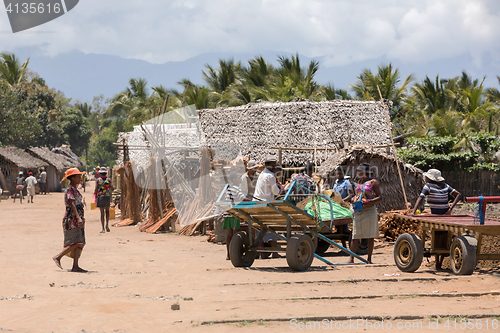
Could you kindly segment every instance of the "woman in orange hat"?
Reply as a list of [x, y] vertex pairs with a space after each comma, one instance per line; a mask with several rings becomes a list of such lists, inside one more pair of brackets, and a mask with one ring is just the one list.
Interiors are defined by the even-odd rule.
[[71, 168], [66, 171], [64, 180], [68, 179], [70, 182], [65, 191], [64, 199], [66, 207], [66, 211], [63, 220], [64, 244], [64, 250], [57, 255], [53, 257], [53, 259], [57, 266], [62, 269], [61, 262], [62, 257], [66, 255], [73, 258], [73, 266], [71, 271], [76, 272], [85, 272], [87, 271], [79, 267], [78, 262], [85, 243], [85, 239], [84, 226], [85, 222], [84, 215], [83, 198], [77, 187], [81, 179], [81, 175], [85, 172], [81, 172], [76, 168]]

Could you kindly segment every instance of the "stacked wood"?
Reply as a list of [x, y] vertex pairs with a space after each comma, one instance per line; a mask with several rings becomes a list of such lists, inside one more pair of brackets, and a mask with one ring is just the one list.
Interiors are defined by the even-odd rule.
[[379, 224], [379, 228], [380, 234], [383, 234], [387, 241], [395, 241], [401, 234], [406, 233], [413, 233], [420, 236], [421, 231], [419, 223], [408, 219], [404, 219], [398, 216], [398, 214], [404, 215], [411, 213], [411, 210], [395, 210], [380, 214]]
[[137, 223], [141, 221], [141, 208], [140, 193], [140, 189], [136, 183], [134, 177], [131, 162], [127, 162], [126, 167], [128, 171], [127, 178], [127, 190], [128, 194], [127, 199], [130, 209], [130, 219]]
[[149, 217], [151, 221], [156, 222], [161, 219], [161, 208], [160, 206], [161, 202], [158, 194], [157, 185], [155, 181], [156, 179], [156, 161], [155, 157], [150, 157], [150, 161], [148, 171], [149, 169]]
[[159, 219], [160, 220], [155, 220], [150, 217], [146, 224], [145, 224], [140, 227], [140, 231], [151, 233], [156, 233], [163, 230], [168, 230], [168, 227], [174, 224], [177, 219], [177, 211], [172, 201], [166, 203], [166, 207], [163, 213], [163, 218]]
[[126, 219], [130, 216], [130, 212], [129, 203], [127, 199], [128, 197], [128, 193], [126, 177], [125, 173], [126, 173], [124, 166], [117, 169], [120, 179], [121, 190], [120, 203], [121, 219], [125, 220]]
[[[204, 233], [203, 232], [203, 223], [206, 223], [206, 221], [200, 221], [196, 223], [188, 225], [184, 227], [180, 230], [179, 234], [183, 235], [192, 236], [196, 234], [197, 231], [200, 234]], [[215, 238], [215, 233], [214, 236]]]
[[134, 221], [128, 218], [119, 221], [112, 224], [112, 226], [116, 227], [132, 225], [133, 224], [135, 224]]

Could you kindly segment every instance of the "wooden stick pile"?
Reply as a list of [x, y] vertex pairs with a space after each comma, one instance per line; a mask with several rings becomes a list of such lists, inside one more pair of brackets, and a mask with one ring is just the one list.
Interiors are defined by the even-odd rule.
[[403, 219], [397, 216], [397, 214], [407, 214], [411, 213], [411, 210], [394, 210], [384, 213], [380, 214], [379, 225], [379, 230], [381, 234], [383, 234], [388, 241], [395, 241], [401, 234], [406, 233], [413, 233], [420, 236], [421, 231], [420, 227], [418, 223], [407, 219]]
[[154, 219], [150, 217], [147, 223], [140, 227], [140, 231], [151, 233], [156, 233], [163, 230], [167, 231], [170, 226], [174, 226], [174, 224], [177, 220], [178, 216], [177, 215], [177, 211], [172, 201], [166, 203], [166, 207], [163, 213], [163, 218], [159, 219]]

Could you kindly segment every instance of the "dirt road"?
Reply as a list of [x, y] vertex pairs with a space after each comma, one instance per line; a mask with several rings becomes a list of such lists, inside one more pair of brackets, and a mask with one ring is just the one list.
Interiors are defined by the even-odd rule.
[[[316, 259], [309, 271], [299, 273], [290, 271], [285, 259], [257, 260], [250, 269], [235, 269], [225, 258], [225, 247], [206, 242], [205, 236], [189, 237], [172, 234], [143, 234], [135, 227], [112, 228], [110, 233], [101, 234], [98, 211], [86, 210], [86, 232], [87, 242], [80, 263], [89, 273], [70, 273], [71, 259], [62, 258], [63, 271], [57, 268], [50, 258], [61, 250], [63, 239], [61, 221], [64, 209], [62, 193], [51, 193], [46, 196], [36, 196], [34, 204], [5, 201], [0, 202], [0, 330], [16, 332], [285, 332], [311, 329], [350, 332], [381, 331], [427, 332], [431, 331], [486, 332], [500, 331], [500, 289], [497, 269], [476, 272], [471, 276], [453, 276], [450, 271], [434, 272], [424, 265], [415, 273], [402, 273], [394, 265], [391, 246], [376, 248], [374, 256], [375, 265], [328, 267]], [[332, 251], [328, 260], [345, 263], [346, 257]], [[93, 200], [88, 190], [85, 194], [87, 203]], [[174, 303], [179, 303], [180, 310], [170, 309]]]

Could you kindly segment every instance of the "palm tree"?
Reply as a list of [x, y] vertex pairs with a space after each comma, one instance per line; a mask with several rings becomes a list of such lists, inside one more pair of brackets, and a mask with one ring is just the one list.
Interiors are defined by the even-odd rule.
[[368, 69], [364, 69], [360, 75], [357, 78], [356, 84], [350, 86], [357, 98], [361, 100], [380, 100], [380, 95], [377, 88], [379, 86], [382, 98], [390, 100], [393, 102], [393, 111], [392, 118], [399, 117], [401, 108], [404, 101], [407, 96], [407, 88], [415, 78], [411, 73], [399, 87], [401, 81], [400, 76], [400, 72], [398, 68], [393, 68], [392, 64], [388, 65], [380, 65], [376, 74], [374, 74]]
[[352, 98], [348, 93], [346, 90], [340, 89], [335, 89], [333, 84], [329, 83], [325, 85], [324, 85], [320, 88], [320, 92], [319, 94], [322, 98], [320, 99], [327, 100], [333, 100], [337, 99], [346, 100], [351, 100]]
[[219, 59], [219, 67], [216, 71], [211, 65], [207, 64], [205, 66], [207, 72], [202, 71], [203, 77], [205, 81], [208, 85], [208, 88], [214, 92], [221, 94], [236, 80], [236, 74], [241, 65], [239, 62], [235, 64], [233, 59], [225, 60]]
[[178, 98], [182, 100], [182, 105], [195, 105], [196, 109], [201, 109], [212, 108], [216, 105], [213, 101], [213, 97], [210, 90], [203, 86], [197, 85], [193, 83], [188, 79], [183, 79], [177, 83], [185, 88], [181, 94], [175, 90], [171, 92]]
[[114, 97], [106, 113], [110, 117], [123, 117], [133, 122], [137, 122], [146, 118], [154, 115], [154, 111], [148, 110], [148, 94], [147, 81], [142, 78], [137, 79], [133, 78], [129, 80], [129, 86], [125, 90]]
[[315, 98], [319, 93], [320, 85], [313, 79], [319, 69], [319, 62], [315, 60], [312, 60], [307, 67], [303, 68], [300, 64], [299, 54], [298, 53], [290, 58], [283, 56], [278, 56], [278, 62], [281, 66], [277, 68], [277, 73], [279, 80], [279, 84], [276, 88], [280, 90], [291, 83], [291, 87], [290, 92], [295, 91], [299, 92], [300, 96], [289, 96], [291, 100], [292, 97]]
[[0, 58], [0, 79], [7, 81], [9, 85], [13, 86], [18, 84], [25, 80], [25, 75], [27, 71], [27, 67], [29, 62], [29, 57], [22, 65], [14, 54], [10, 53], [1, 53]]

